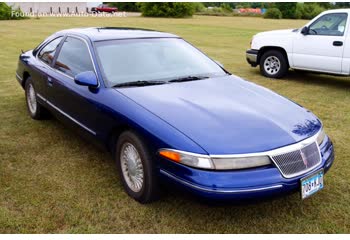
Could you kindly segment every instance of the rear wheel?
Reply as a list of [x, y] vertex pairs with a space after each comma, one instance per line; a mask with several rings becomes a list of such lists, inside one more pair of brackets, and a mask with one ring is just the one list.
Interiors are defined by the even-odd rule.
[[37, 95], [34, 86], [30, 77], [29, 76], [25, 83], [25, 89], [26, 103], [29, 115], [34, 119], [38, 120], [43, 119], [44, 119], [47, 114], [46, 110], [37, 100]]
[[265, 77], [274, 78], [282, 78], [287, 73], [289, 66], [288, 68], [288, 63], [286, 58], [284, 54], [281, 52], [277, 50], [272, 50], [265, 52], [262, 56], [260, 60], [260, 71]]
[[115, 157], [118, 170], [125, 190], [128, 194], [130, 196], [141, 203], [148, 203], [157, 199], [159, 191], [154, 163], [152, 160], [148, 150], [146, 146], [138, 135], [130, 131], [126, 131], [120, 135], [117, 143]]

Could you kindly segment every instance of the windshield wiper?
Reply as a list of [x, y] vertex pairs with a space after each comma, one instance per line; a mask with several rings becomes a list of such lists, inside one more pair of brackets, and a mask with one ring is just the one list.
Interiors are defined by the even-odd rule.
[[182, 77], [167, 81], [170, 82], [180, 82], [193, 81], [205, 79], [210, 78], [206, 76], [185, 76], [187, 77]]
[[114, 85], [113, 87], [126, 87], [137, 86], [139, 87], [144, 86], [157, 85], [164, 84], [167, 82], [163, 81], [134, 81], [130, 82], [127, 82]]

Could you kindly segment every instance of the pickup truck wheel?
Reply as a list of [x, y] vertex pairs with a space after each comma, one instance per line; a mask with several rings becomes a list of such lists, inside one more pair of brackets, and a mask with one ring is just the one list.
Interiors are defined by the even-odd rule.
[[157, 181], [157, 174], [155, 169], [154, 162], [146, 146], [138, 135], [131, 131], [125, 131], [120, 135], [118, 139], [115, 153], [115, 157], [117, 168], [125, 190], [129, 196], [141, 203], [150, 203], [158, 198], [159, 189]]
[[260, 60], [260, 71], [265, 77], [274, 78], [281, 78], [287, 73], [288, 69], [288, 65], [287, 60], [283, 53], [277, 50], [270, 50], [263, 54]]

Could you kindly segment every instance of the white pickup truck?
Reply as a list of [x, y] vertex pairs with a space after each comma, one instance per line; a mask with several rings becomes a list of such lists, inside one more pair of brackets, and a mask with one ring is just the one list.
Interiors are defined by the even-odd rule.
[[247, 50], [246, 57], [249, 64], [254, 67], [260, 64], [260, 70], [263, 75], [270, 78], [281, 78], [286, 74], [289, 68], [317, 72], [341, 75], [350, 75], [350, 41], [349, 18], [350, 9], [327, 10], [313, 19], [305, 26], [299, 29], [282, 30], [263, 32], [256, 34], [253, 38], [251, 44], [251, 49]]

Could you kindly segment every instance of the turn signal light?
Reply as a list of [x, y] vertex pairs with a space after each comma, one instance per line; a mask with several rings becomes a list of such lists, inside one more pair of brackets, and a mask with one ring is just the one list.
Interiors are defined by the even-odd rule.
[[160, 152], [159, 150], [159, 154], [164, 157], [174, 161], [176, 162], [180, 162], [181, 161], [181, 157], [179, 153], [175, 152], [173, 152], [165, 150], [161, 150]]

